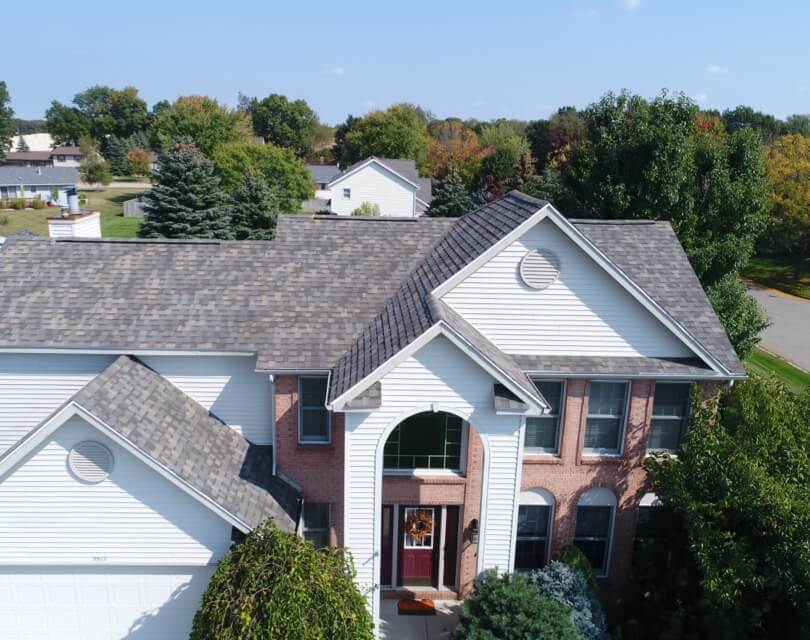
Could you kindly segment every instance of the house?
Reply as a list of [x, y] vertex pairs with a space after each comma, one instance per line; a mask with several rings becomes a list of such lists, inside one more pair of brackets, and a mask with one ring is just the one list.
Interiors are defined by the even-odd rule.
[[39, 199], [51, 204], [66, 207], [68, 203], [68, 191], [77, 188], [78, 182], [78, 171], [74, 168], [45, 166], [39, 167], [7, 166], [0, 166], [0, 204], [6, 209], [10, 201], [19, 198], [23, 198], [28, 201]]
[[547, 202], [513, 192], [459, 219], [283, 216], [272, 242], [7, 239], [0, 264], [0, 587], [4, 638], [185, 638], [205, 584], [232, 541], [266, 517], [316, 543], [349, 548], [376, 622], [382, 598], [430, 595], [434, 599], [465, 597], [482, 570], [523, 570], [542, 565], [563, 544], [579, 545], [593, 565], [606, 598], [619, 598], [628, 580], [634, 543], [667, 514], [650, 490], [642, 462], [649, 451], [675, 450], [685, 428], [692, 382], [709, 391], [746, 375], [668, 222], [568, 220]]
[[379, 205], [382, 216], [403, 217], [413, 217], [421, 215], [428, 207], [432, 199], [431, 183], [430, 178], [420, 178], [414, 160], [377, 158], [372, 156], [343, 170], [334, 165], [309, 165], [315, 185], [315, 199], [307, 203], [306, 210], [327, 210], [338, 215], [351, 215], [353, 211], [366, 202]]
[[44, 151], [8, 152], [3, 163], [8, 166], [41, 167], [47, 166], [64, 167], [77, 167], [81, 164], [82, 153], [80, 147], [70, 146], [58, 146], [52, 150]]

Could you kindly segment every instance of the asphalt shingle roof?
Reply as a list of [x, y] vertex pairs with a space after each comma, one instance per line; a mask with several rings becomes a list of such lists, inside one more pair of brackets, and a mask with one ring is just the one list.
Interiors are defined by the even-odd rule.
[[74, 167], [54, 167], [50, 166], [34, 167], [0, 166], [0, 185], [54, 185], [76, 185], [78, 181], [78, 170]]
[[73, 401], [94, 415], [165, 467], [250, 527], [255, 526], [270, 516], [283, 530], [294, 531], [298, 520], [299, 492], [272, 473], [272, 457], [270, 448], [253, 445], [164, 378], [136, 359], [126, 356], [121, 356], [73, 397]]
[[341, 173], [340, 168], [335, 165], [330, 165], [310, 164], [308, 166], [314, 182], [318, 184], [327, 183], [327, 184], [335, 177]]
[[615, 375], [623, 375], [639, 377], [650, 376], [691, 376], [704, 377], [712, 375], [713, 371], [698, 359], [672, 359], [652, 357], [603, 357], [581, 356], [527, 355], [514, 355], [510, 356], [523, 370], [533, 374], [570, 376]]

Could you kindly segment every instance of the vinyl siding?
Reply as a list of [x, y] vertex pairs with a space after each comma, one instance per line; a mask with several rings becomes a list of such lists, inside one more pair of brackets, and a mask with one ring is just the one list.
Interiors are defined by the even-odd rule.
[[[349, 215], [364, 202], [375, 203], [379, 205], [383, 216], [413, 217], [415, 204], [414, 187], [375, 164], [371, 164], [345, 179], [337, 183], [330, 189], [331, 209], [334, 213], [341, 215]], [[351, 199], [345, 199], [343, 195], [343, 189], [351, 189]]]
[[[78, 417], [74, 417], [57, 430], [51, 439], [8, 473], [0, 482], [0, 564], [51, 565], [69, 564], [84, 565], [124, 565], [153, 564], [183, 566], [203, 565], [218, 561], [229, 547], [231, 526], [215, 514]], [[67, 456], [72, 446], [84, 440], [96, 440], [106, 445], [114, 455], [114, 467], [110, 476], [99, 484], [92, 485], [79, 482], [68, 469]]]
[[[693, 353], [549, 220], [545, 219], [444, 295], [442, 299], [506, 353], [547, 355], [694, 357]], [[520, 261], [528, 251], [542, 248], [552, 250], [560, 258], [561, 272], [556, 282], [544, 290], [534, 290], [524, 285], [519, 274]]]
[[[486, 500], [482, 510], [482, 538], [487, 546], [479, 555], [479, 570], [492, 567], [507, 569], [511, 566], [512, 526], [516, 491], [520, 481], [519, 449], [521, 418], [514, 416], [496, 416], [493, 410], [493, 379], [449, 341], [441, 336], [434, 339], [382, 378], [383, 406], [372, 413], [346, 413], [346, 482], [346, 546], [351, 550], [358, 572], [357, 581], [362, 590], [379, 584], [379, 537], [381, 510], [382, 449], [387, 432], [407, 415], [435, 404], [436, 410], [451, 410], [475, 425], [485, 446], [485, 470], [491, 481], [485, 490]], [[374, 590], [371, 600], [375, 620], [379, 613], [379, 592]], [[374, 514], [374, 526], [370, 526], [369, 514]]]

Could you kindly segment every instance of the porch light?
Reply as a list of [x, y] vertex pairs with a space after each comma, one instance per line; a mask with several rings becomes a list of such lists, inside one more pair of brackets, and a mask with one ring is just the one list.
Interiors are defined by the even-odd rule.
[[479, 535], [480, 534], [479, 527], [479, 523], [478, 519], [473, 519], [470, 523], [470, 542], [473, 544], [479, 544]]

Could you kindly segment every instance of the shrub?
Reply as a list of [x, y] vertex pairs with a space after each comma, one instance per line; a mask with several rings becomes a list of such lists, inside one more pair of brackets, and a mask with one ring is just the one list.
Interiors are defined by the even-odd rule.
[[558, 552], [556, 559], [560, 562], [580, 570], [584, 575], [591, 592], [594, 596], [598, 595], [598, 585], [590, 562], [578, 547], [571, 545], [564, 545]]
[[363, 202], [361, 205], [352, 211], [352, 216], [369, 217], [378, 217], [382, 215], [379, 205], [375, 203]]
[[543, 568], [530, 574], [529, 578], [540, 590], [547, 597], [570, 608], [571, 619], [579, 631], [583, 640], [600, 640], [608, 637], [604, 614], [601, 605], [591, 591], [587, 580], [583, 572], [579, 569], [561, 562], [553, 561]]
[[15, 210], [21, 210], [25, 209], [25, 204], [26, 206], [25, 200], [22, 198], [17, 198], [11, 201], [11, 208]]
[[45, 208], [45, 203], [42, 199], [36, 198], [34, 199], [33, 199], [31, 204], [32, 208], [36, 210], [40, 210]]
[[128, 151], [126, 155], [124, 164], [127, 171], [130, 175], [144, 176], [149, 174], [150, 170], [150, 166], [148, 153], [143, 148], [133, 148]]
[[10, 221], [9, 217], [7, 215], [4, 215], [0, 216], [0, 226], [4, 226], [8, 224]]
[[540, 590], [521, 574], [498, 575], [495, 571], [488, 571], [476, 583], [474, 593], [465, 600], [459, 624], [450, 636], [451, 640], [552, 640], [576, 640], [581, 637], [570, 617], [570, 608], [541, 594]]
[[364, 598], [355, 585], [353, 568], [350, 558], [341, 550], [330, 547], [319, 549], [295, 535], [281, 531], [269, 520], [252, 531], [242, 543], [236, 546], [223, 558], [211, 580], [194, 619], [190, 640], [240, 640], [248, 638], [284, 638], [288, 640], [372, 640], [373, 624]]

